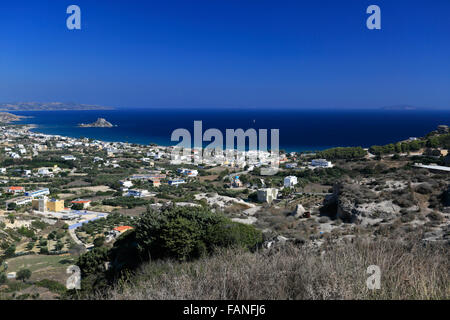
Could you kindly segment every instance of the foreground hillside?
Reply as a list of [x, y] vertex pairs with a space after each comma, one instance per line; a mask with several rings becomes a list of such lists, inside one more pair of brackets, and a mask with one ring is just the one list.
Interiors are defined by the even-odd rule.
[[[289, 246], [253, 253], [247, 251], [227, 249], [213, 256], [190, 262], [181, 263], [173, 261], [150, 262], [142, 266], [135, 276], [124, 283], [90, 297], [96, 299], [450, 299], [450, 261], [447, 249], [440, 245], [424, 245], [418, 242], [403, 242], [382, 240], [370, 243], [361, 241], [328, 247], [319, 252], [313, 248]], [[367, 290], [366, 281], [369, 276], [366, 272], [368, 265], [377, 264], [381, 270], [381, 290]]]

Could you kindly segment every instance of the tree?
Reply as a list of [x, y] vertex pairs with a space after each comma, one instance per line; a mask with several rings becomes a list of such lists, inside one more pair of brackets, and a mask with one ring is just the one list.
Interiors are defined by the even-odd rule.
[[64, 246], [65, 245], [61, 242], [59, 240], [55, 246], [55, 249], [56, 251], [60, 251]]
[[5, 282], [6, 284], [7, 276], [4, 274], [6, 273], [0, 272], [0, 285], [4, 284]]
[[16, 246], [14, 245], [9, 246], [6, 250], [5, 249], [4, 256], [10, 258], [8, 257], [13, 257], [15, 254]]
[[18, 271], [16, 276], [17, 280], [22, 280], [24, 282], [31, 277], [32, 273], [29, 269], [22, 269]]
[[105, 237], [98, 237], [94, 239], [93, 243], [95, 247], [99, 247], [103, 246], [103, 245], [105, 242]]
[[84, 208], [83, 204], [81, 203], [74, 203], [71, 208], [73, 210], [83, 210]]
[[216, 247], [225, 247], [231, 245], [236, 245], [249, 248], [260, 242], [259, 234], [253, 226], [246, 226], [238, 223], [234, 223], [229, 219], [222, 215], [213, 213], [207, 208], [201, 207], [190, 208], [186, 207], [169, 207], [162, 210], [162, 212], [150, 210], [142, 215], [136, 226], [136, 240], [140, 254], [144, 258], [152, 257], [152, 259], [159, 258], [174, 258], [183, 261], [199, 257], [208, 250], [211, 251]]

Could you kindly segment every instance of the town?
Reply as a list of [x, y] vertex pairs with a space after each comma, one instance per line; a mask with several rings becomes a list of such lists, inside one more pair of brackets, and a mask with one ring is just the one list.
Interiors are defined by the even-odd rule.
[[[175, 147], [114, 142], [42, 134], [31, 131], [33, 126], [5, 123], [0, 128], [0, 202], [0, 271], [4, 278], [0, 284], [0, 296], [4, 298], [54, 298], [65, 291], [66, 267], [75, 264], [79, 256], [96, 248], [108, 248], [135, 228], [140, 216], [151, 210], [163, 210], [168, 207], [205, 208], [214, 213], [223, 214], [234, 222], [250, 226], [262, 231], [264, 248], [268, 249], [288, 242], [305, 244], [318, 248], [329, 242], [338, 243], [352, 240], [358, 235], [389, 237], [392, 230], [401, 235], [419, 228], [425, 242], [445, 242], [449, 240], [450, 195], [448, 181], [450, 158], [448, 151], [450, 133], [447, 126], [440, 126], [426, 137], [409, 139], [386, 146], [336, 148], [314, 152], [280, 152], [275, 175], [262, 175], [262, 169], [274, 164], [267, 151], [248, 157], [253, 151], [236, 151], [235, 161], [225, 159], [195, 163], [194, 159], [199, 151], [190, 149], [189, 154], [173, 160], [172, 155]], [[33, 284], [21, 281], [31, 278]]]

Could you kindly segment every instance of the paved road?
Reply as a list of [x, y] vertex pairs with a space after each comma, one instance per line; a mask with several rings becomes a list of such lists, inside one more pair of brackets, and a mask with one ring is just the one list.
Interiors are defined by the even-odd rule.
[[69, 233], [74, 241], [78, 244], [86, 247], [86, 245], [76, 236], [75, 229], [69, 229]]

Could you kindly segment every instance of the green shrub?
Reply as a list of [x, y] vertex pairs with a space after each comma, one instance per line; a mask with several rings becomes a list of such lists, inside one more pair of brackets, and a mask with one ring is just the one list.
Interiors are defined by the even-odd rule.
[[164, 209], [160, 212], [150, 210], [143, 214], [136, 227], [136, 239], [140, 253], [147, 258], [149, 253], [153, 258], [169, 257], [181, 260], [186, 260], [199, 257], [203, 253], [205, 248], [210, 251], [215, 247], [224, 247], [232, 245], [243, 246], [241, 247], [252, 248], [262, 241], [262, 235], [253, 227], [233, 222], [221, 215], [212, 213], [209, 209], [201, 207], [190, 208], [184, 207], [171, 207]]
[[43, 279], [35, 283], [36, 286], [42, 287], [46, 288], [52, 292], [60, 294], [64, 293], [66, 291], [66, 287], [62, 284], [56, 281], [47, 279]]
[[208, 230], [206, 239], [209, 247], [243, 247], [249, 249], [253, 249], [262, 242], [262, 233], [258, 230], [252, 226], [230, 221], [223, 220], [222, 222], [212, 226]]

